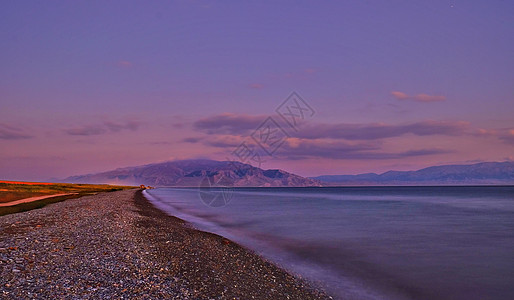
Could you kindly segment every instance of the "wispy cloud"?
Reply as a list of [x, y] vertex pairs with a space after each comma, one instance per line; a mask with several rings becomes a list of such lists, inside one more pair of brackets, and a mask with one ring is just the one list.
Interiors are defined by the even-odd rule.
[[220, 136], [216, 136], [205, 140], [204, 144], [209, 146], [223, 148], [235, 148], [241, 144], [245, 140], [244, 138], [240, 136], [227, 135], [224, 135]]
[[508, 131], [507, 132], [503, 138], [513, 143], [514, 143], [514, 129], [511, 129]]
[[234, 148], [240, 145], [245, 140], [244, 137], [235, 135], [209, 135], [211, 136], [197, 137], [191, 137], [182, 139], [182, 142], [197, 144], [198, 143], [208, 146], [220, 148]]
[[368, 160], [385, 159], [399, 159], [409, 157], [434, 155], [448, 153], [452, 151], [434, 148], [430, 149], [418, 149], [395, 152], [389, 152], [383, 151], [377, 144], [361, 143], [353, 144], [337, 141], [311, 140], [302, 140], [298, 139], [293, 142], [289, 141], [283, 144], [278, 154], [283, 158], [294, 160], [312, 158], [345, 159], [364, 159]]
[[421, 102], [436, 102], [445, 101], [447, 97], [440, 95], [431, 95], [425, 94], [409, 95], [403, 92], [397, 91], [393, 91], [392, 90], [391, 95], [398, 100], [407, 100]]
[[197, 137], [190, 137], [182, 139], [182, 142], [191, 143], [197, 143], [203, 140], [201, 139], [203, 138]]
[[[469, 123], [461, 121], [440, 121], [429, 120], [412, 123], [395, 125], [395, 124], [376, 123], [356, 124], [340, 123], [334, 124], [310, 123], [301, 125], [296, 136], [301, 138], [310, 139], [329, 138], [336, 139], [359, 140], [371, 140], [395, 137], [410, 134], [421, 136], [438, 135], [456, 136], [465, 134], [469, 128]], [[254, 130], [265, 120], [265, 116], [238, 115], [232, 114], [223, 114], [202, 119], [194, 123], [195, 128], [211, 134], [216, 134], [248, 135]]]
[[512, 128], [490, 129], [484, 129], [480, 128], [482, 129], [477, 129], [474, 133], [474, 135], [479, 136], [491, 137], [495, 137], [507, 144], [511, 144], [514, 145], [514, 129]]
[[508, 129], [510, 130], [505, 130], [505, 132], [504, 132], [500, 135], [500, 139], [505, 142], [509, 144], [510, 144], [514, 145], [514, 129]]
[[91, 126], [86, 126], [68, 129], [65, 130], [66, 133], [70, 135], [85, 136], [101, 135], [107, 132], [106, 128], [102, 126], [95, 126], [89, 125]]
[[140, 125], [140, 123], [136, 121], [130, 121], [123, 123], [118, 123], [106, 121], [104, 124], [110, 131], [114, 132], [118, 132], [123, 130], [127, 130], [134, 131], [138, 129]]
[[69, 135], [84, 136], [89, 136], [100, 135], [108, 133], [116, 133], [124, 130], [133, 131], [137, 130], [141, 124], [136, 121], [130, 121], [122, 123], [118, 123], [109, 121], [105, 121], [103, 124], [93, 125], [89, 125], [73, 128], [63, 130]]
[[371, 151], [380, 149], [377, 145], [366, 143], [350, 143], [338, 141], [314, 140], [308, 140], [296, 138], [288, 138], [281, 148], [280, 147], [279, 155], [288, 159], [297, 160], [295, 159], [314, 158], [342, 158], [350, 155], [354, 155], [357, 153]]
[[0, 139], [7, 140], [13, 140], [28, 139], [34, 137], [23, 132], [23, 130], [15, 127], [9, 126], [10, 125], [0, 123]]
[[193, 123], [193, 128], [204, 131], [211, 134], [215, 133], [222, 134], [231, 134], [235, 135], [244, 134], [248, 134], [251, 130], [255, 130], [266, 118], [266, 116], [238, 115], [229, 113], [222, 114], [201, 119]]
[[[514, 129], [490, 130], [473, 128], [469, 122], [463, 121], [446, 121], [426, 120], [424, 121], [400, 124], [374, 123], [364, 123], [360, 124], [340, 123], [333, 124], [321, 123], [305, 123], [299, 126], [293, 138], [287, 138], [285, 142], [276, 153], [284, 159], [293, 160], [309, 158], [350, 159], [374, 160], [383, 159], [397, 159], [454, 153], [453, 149], [443, 149], [426, 145], [417, 147], [392, 150], [383, 146], [388, 139], [406, 136], [414, 136], [479, 137], [493, 136], [508, 144], [514, 144]], [[208, 134], [200, 138], [185, 139], [184, 142], [200, 143], [206, 146], [221, 148], [231, 151], [241, 144], [262, 122], [266, 118], [262, 116], [223, 114], [204, 118], [194, 123], [194, 128]]]
[[[409, 150], [396, 152], [389, 152], [382, 150], [382, 146], [380, 142], [375, 141], [371, 142], [366, 141], [352, 142], [347, 142], [338, 140], [322, 139], [313, 140], [309, 139], [293, 138], [287, 138], [278, 151], [276, 155], [282, 159], [290, 160], [311, 159], [364, 159], [368, 160], [383, 159], [399, 159], [409, 157], [434, 155], [439, 154], [450, 153], [453, 151], [434, 148]], [[201, 139], [197, 138], [187, 139], [188, 142], [196, 143], [200, 143], [207, 146], [223, 149], [228, 152], [233, 150], [247, 140], [240, 136], [225, 135], [219, 136], [207, 136]], [[259, 147], [250, 141], [249, 147]]]
[[132, 62], [125, 60], [121, 60], [116, 63], [116, 65], [117, 67], [122, 68], [131, 68], [133, 66]]
[[380, 123], [364, 124], [347, 124], [343, 123], [335, 124], [309, 124], [305, 125], [299, 130], [298, 137], [312, 139], [316, 139], [321, 137], [328, 138], [354, 140], [374, 140], [401, 136], [407, 134], [411, 134], [419, 136], [438, 135], [456, 136], [465, 134], [469, 127], [469, 123], [460, 121], [455, 122], [451, 121], [435, 121], [430, 120], [420, 122], [396, 125]]
[[252, 83], [254, 84], [250, 84], [249, 87], [253, 89], [261, 89], [265, 86], [263, 84], [257, 83]]

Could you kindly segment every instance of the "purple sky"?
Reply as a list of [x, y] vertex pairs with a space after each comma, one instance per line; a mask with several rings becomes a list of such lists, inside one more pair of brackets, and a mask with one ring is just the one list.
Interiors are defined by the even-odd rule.
[[[514, 160], [514, 4], [509, 1], [455, 1], [409, 1], [257, 1], [252, 4], [235, 1], [3, 1], [0, 5], [0, 179], [37, 180], [108, 170], [113, 168], [186, 158], [234, 159], [232, 152], [243, 142], [250, 140], [255, 129], [269, 116], [277, 120], [290, 136], [271, 157], [263, 157], [262, 168], [282, 168], [305, 176], [416, 169], [435, 164]], [[275, 110], [295, 90], [315, 111], [314, 115], [302, 121], [294, 131], [286, 127]]]

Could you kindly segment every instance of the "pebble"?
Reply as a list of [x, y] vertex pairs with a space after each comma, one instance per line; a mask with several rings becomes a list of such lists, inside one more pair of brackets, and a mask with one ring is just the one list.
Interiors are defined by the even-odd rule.
[[225, 238], [195, 230], [182, 220], [168, 216], [155, 208], [136, 190], [127, 190], [67, 200], [30, 211], [0, 217], [0, 285], [3, 299], [25, 299], [29, 298], [48, 299], [56, 298], [83, 299], [133, 299], [160, 299], [164, 298], [181, 299], [330, 299], [323, 291], [309, 287], [306, 283]]

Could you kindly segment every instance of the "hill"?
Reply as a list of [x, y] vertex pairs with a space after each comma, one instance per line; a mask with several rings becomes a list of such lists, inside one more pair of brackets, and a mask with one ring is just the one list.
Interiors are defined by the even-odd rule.
[[325, 175], [311, 178], [332, 185], [463, 185], [486, 184], [514, 184], [514, 162], [485, 162], [468, 165], [445, 165], [429, 167], [415, 171], [390, 171], [380, 174], [370, 173], [355, 175]]
[[63, 180], [64, 182], [85, 183], [100, 183], [137, 185], [142, 184], [154, 186], [199, 186], [203, 180], [207, 179], [212, 183], [229, 186], [269, 186], [273, 187], [286, 186], [302, 187], [307, 186], [320, 186], [321, 184], [316, 180], [306, 178], [277, 169], [265, 170], [243, 163], [228, 161], [202, 160], [180, 160], [133, 167], [122, 168], [110, 171], [94, 174], [82, 175], [69, 177]]

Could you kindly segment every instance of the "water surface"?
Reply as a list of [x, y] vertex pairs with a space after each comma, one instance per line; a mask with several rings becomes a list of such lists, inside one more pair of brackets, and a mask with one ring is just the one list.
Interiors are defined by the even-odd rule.
[[165, 211], [188, 221], [198, 228], [225, 236], [252, 249], [283, 267], [322, 286], [338, 298], [363, 299], [514, 299], [514, 187], [353, 187], [331, 188], [237, 188], [230, 191], [231, 201], [225, 207], [210, 207], [201, 202], [198, 189], [174, 188], [160, 188], [146, 192], [152, 202]]

